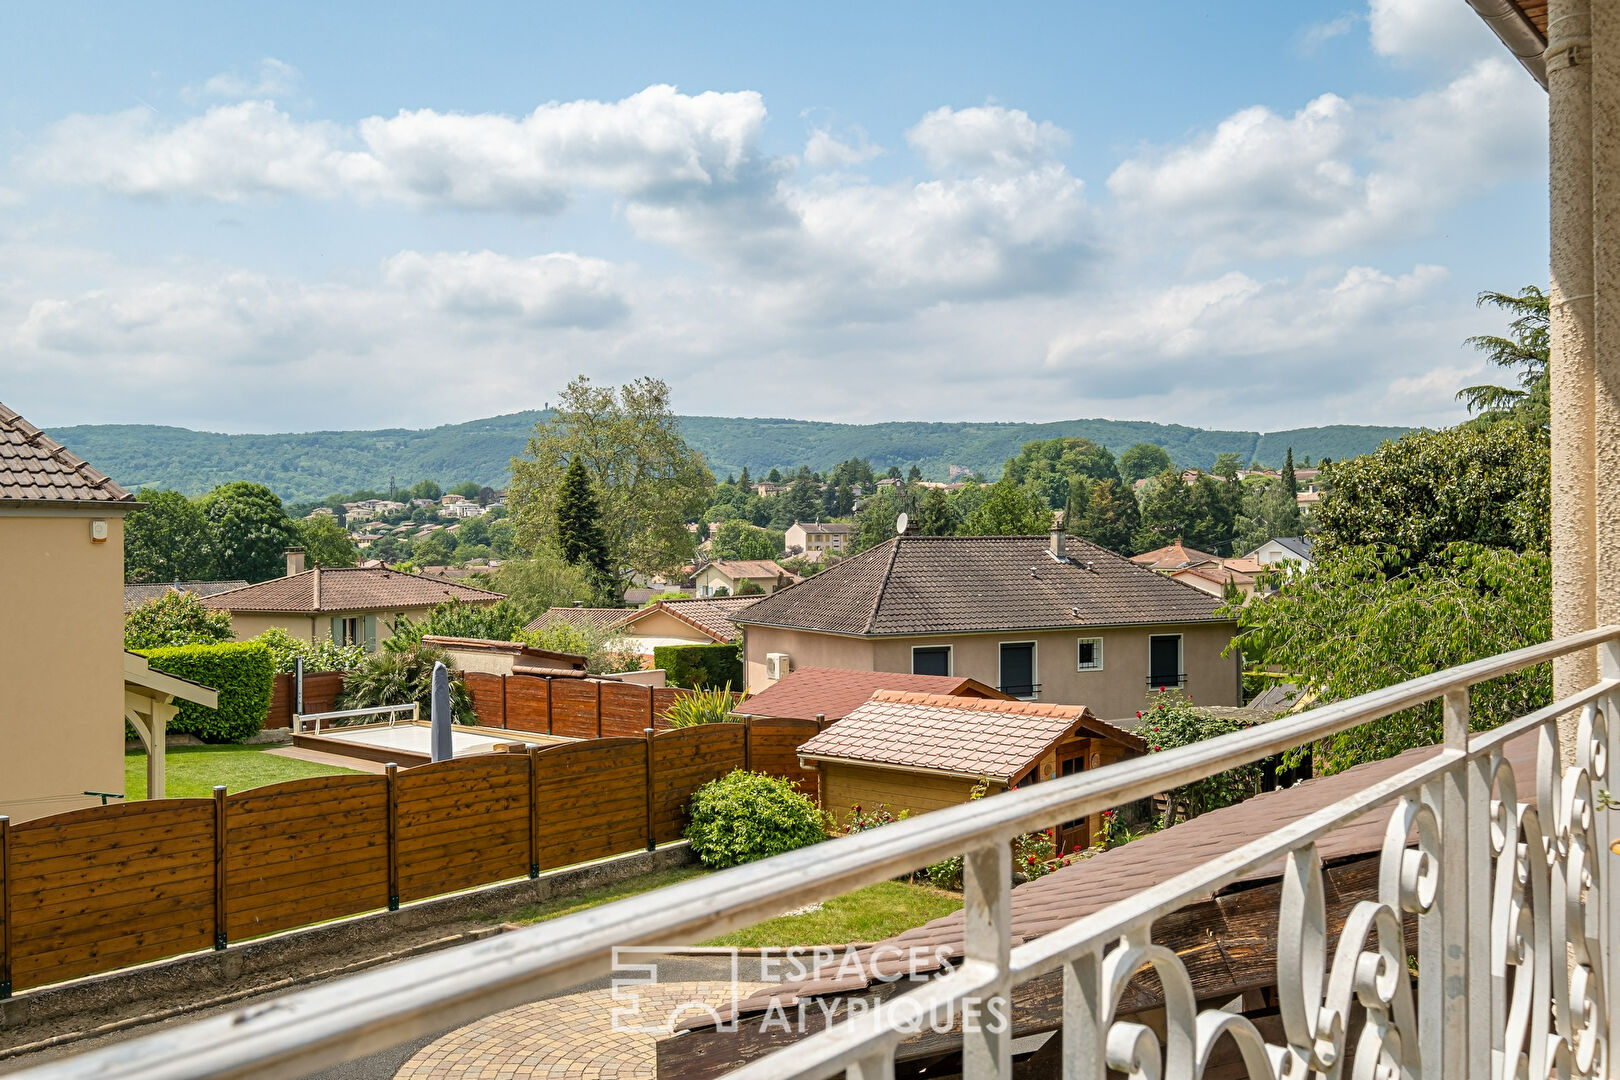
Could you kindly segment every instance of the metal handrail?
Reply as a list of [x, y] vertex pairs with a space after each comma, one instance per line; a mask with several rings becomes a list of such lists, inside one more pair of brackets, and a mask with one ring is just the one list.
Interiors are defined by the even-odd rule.
[[[1620, 627], [1607, 626], [1452, 668], [1189, 746], [1118, 763], [927, 814], [552, 920], [547, 923], [290, 994], [267, 1006], [249, 1007], [14, 1074], [19, 1077], [139, 1080], [179, 1077], [296, 1077], [574, 986], [609, 972], [613, 947], [701, 940], [956, 855], [967, 854], [967, 950], [955, 970], [854, 1019], [835, 1025], [730, 1074], [747, 1080], [880, 1074], [883, 1059], [904, 1036], [894, 1025], [902, 1013], [1001, 992], [1043, 970], [1096, 958], [1101, 944], [1346, 822], [1497, 752], [1507, 741], [1616, 689], [1620, 658]], [[1143, 798], [1442, 697], [1447, 703], [1447, 745], [1435, 755], [1269, 835], [1111, 907], [1013, 949], [1007, 939], [1006, 843], [1018, 835]], [[1467, 687], [1600, 645], [1604, 681], [1492, 732], [1469, 737], [1466, 727]], [[1000, 1065], [985, 1066], [982, 1045], [963, 1050], [968, 1075], [1001, 1075]]]
[[415, 701], [401, 705], [370, 707], [355, 709], [302, 714], [297, 713], [293, 714], [291, 727], [294, 734], [301, 734], [301, 722], [313, 720], [315, 724], [313, 734], [320, 734], [322, 721], [379, 715], [389, 715], [388, 726], [395, 725], [399, 713], [408, 713], [410, 721], [415, 722], [419, 717], [419, 704]]

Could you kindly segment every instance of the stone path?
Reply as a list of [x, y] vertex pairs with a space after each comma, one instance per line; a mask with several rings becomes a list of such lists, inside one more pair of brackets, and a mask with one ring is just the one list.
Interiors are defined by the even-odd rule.
[[[686, 982], [637, 986], [621, 990], [617, 1001], [611, 989], [599, 989], [547, 999], [515, 1008], [451, 1032], [421, 1048], [396, 1074], [398, 1080], [440, 1080], [518, 1080], [522, 1078], [565, 1078], [569, 1080], [651, 1080], [655, 1075], [655, 1042], [668, 1033], [673, 1011], [690, 1002], [715, 1006], [730, 1000], [734, 988], [730, 982]], [[735, 989], [743, 997], [767, 984], [741, 981]], [[658, 1025], [661, 1034], [626, 1029]], [[614, 1010], [623, 1010], [616, 1030]]]

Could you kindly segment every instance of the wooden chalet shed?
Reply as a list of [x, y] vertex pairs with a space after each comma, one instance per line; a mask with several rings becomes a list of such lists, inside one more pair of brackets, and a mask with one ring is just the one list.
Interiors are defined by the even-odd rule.
[[[855, 805], [869, 809], [885, 804], [892, 812], [920, 813], [966, 802], [981, 782], [993, 793], [1099, 766], [1146, 752], [1140, 737], [1097, 719], [1085, 706], [960, 697], [882, 689], [848, 715], [799, 747], [801, 765], [818, 770], [823, 807], [840, 821], [848, 817]], [[1080, 820], [1063, 824], [1063, 847], [1088, 846], [1095, 822]]]

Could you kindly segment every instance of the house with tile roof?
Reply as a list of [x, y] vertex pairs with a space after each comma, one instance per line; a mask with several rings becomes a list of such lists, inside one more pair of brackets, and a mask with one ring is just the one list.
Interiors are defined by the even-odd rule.
[[[899, 690], [878, 690], [865, 702], [798, 748], [801, 766], [818, 770], [823, 807], [839, 819], [847, 818], [854, 807], [886, 806], [892, 813], [917, 813], [968, 802], [978, 786], [987, 795], [1032, 783], [1050, 780], [1147, 752], [1140, 736], [1097, 719], [1086, 706], [963, 697]], [[1082, 820], [1064, 825], [1063, 848], [1089, 845], [1093, 823]]]
[[[795, 582], [797, 578], [773, 560], [716, 560], [699, 567], [693, 575], [692, 582], [698, 598], [708, 598], [740, 595], [747, 586], [757, 586], [760, 593], [768, 595]], [[751, 589], [746, 595], [754, 595]]]
[[826, 523], [818, 522], [804, 523], [796, 521], [785, 531], [785, 543], [788, 550], [796, 548], [803, 554], [819, 554], [830, 552], [841, 555], [846, 552], [853, 527], [846, 523]]
[[733, 713], [739, 717], [820, 720], [830, 723], [840, 720], [868, 701], [878, 691], [907, 691], [947, 696], [1013, 700], [994, 688], [971, 678], [821, 667], [808, 667], [791, 672], [759, 693], [744, 700]]
[[1048, 537], [900, 536], [843, 561], [805, 581], [762, 598], [731, 616], [744, 629], [746, 678], [751, 692], [760, 692], [792, 669], [812, 666], [969, 677], [1020, 698], [1087, 705], [1102, 719], [1132, 716], [1158, 687], [1180, 687], [1199, 705], [1241, 704], [1240, 657], [1226, 654], [1235, 624], [1218, 613], [1222, 600], [1099, 547], [1055, 532]]
[[1277, 537], [1270, 540], [1243, 555], [1244, 559], [1252, 560], [1264, 566], [1278, 565], [1290, 562], [1297, 563], [1301, 569], [1308, 570], [1314, 566], [1311, 541], [1305, 537]]
[[136, 607], [163, 596], [170, 591], [192, 594], [200, 598], [248, 585], [247, 580], [178, 580], [167, 583], [146, 583], [124, 584], [124, 609], [126, 613]]
[[1129, 557], [1132, 562], [1163, 573], [1168, 573], [1194, 566], [1220, 562], [1219, 556], [1188, 547], [1182, 541], [1178, 540], [1158, 549]]
[[452, 599], [487, 608], [504, 598], [502, 594], [438, 578], [402, 572], [387, 567], [303, 569], [303, 552], [289, 552], [287, 576], [222, 592], [202, 598], [205, 607], [230, 612], [236, 639], [245, 640], [277, 626], [296, 638], [313, 642], [328, 639], [344, 645], [360, 645], [370, 652], [392, 635], [401, 618], [422, 620], [435, 606]]
[[537, 630], [555, 621], [567, 622], [596, 633], [605, 633], [624, 638], [627, 644], [650, 663], [654, 647], [671, 645], [731, 643], [737, 640], [739, 631], [729, 616], [755, 601], [753, 596], [665, 600], [637, 609], [615, 608], [553, 608], [529, 624], [528, 629]]
[[0, 403], [0, 599], [0, 679], [6, 687], [5, 707], [0, 710], [0, 811], [15, 822], [101, 803], [101, 791], [121, 798], [124, 791], [123, 529], [125, 516], [138, 505], [132, 495], [9, 408]]

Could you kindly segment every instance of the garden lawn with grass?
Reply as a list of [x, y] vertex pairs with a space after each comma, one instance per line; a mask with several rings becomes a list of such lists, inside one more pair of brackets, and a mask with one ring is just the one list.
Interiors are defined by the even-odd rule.
[[[223, 783], [231, 793], [269, 784], [309, 777], [352, 773], [356, 771], [327, 765], [308, 762], [266, 753], [262, 747], [235, 745], [169, 747], [165, 766], [167, 795], [172, 798], [191, 797], [211, 798], [213, 786]], [[146, 799], [146, 755], [144, 751], [126, 752], [126, 800]]]
[[[961, 894], [906, 882], [886, 881], [829, 900], [812, 911], [769, 919], [752, 927], [708, 941], [703, 945], [750, 947], [804, 945], [838, 945], [884, 939], [957, 910], [962, 904]], [[709, 874], [702, 866], [692, 865], [646, 874], [625, 881], [580, 892], [520, 909], [503, 920], [520, 924], [537, 923]]]
[[798, 945], [839, 945], [883, 940], [958, 910], [962, 905], [962, 895], [923, 884], [886, 880], [827, 900], [806, 913], [782, 915], [709, 941], [705, 945], [747, 947], [782, 947]]

